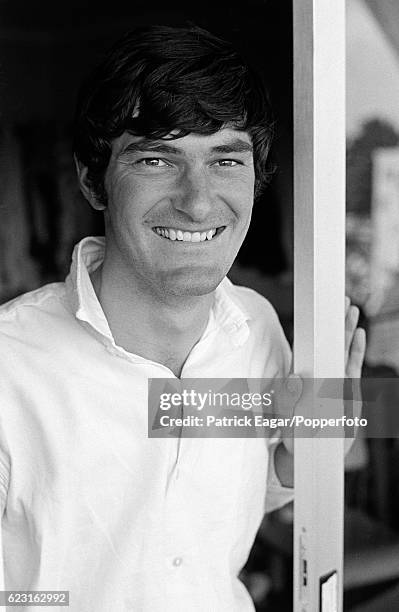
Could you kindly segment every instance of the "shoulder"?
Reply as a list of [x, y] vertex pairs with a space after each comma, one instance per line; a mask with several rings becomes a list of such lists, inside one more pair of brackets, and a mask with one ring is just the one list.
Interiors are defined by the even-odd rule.
[[48, 329], [49, 321], [66, 310], [66, 299], [65, 284], [60, 282], [46, 285], [36, 290], [24, 294], [0, 306], [0, 337], [2, 342], [8, 339], [16, 338], [24, 338], [27, 340], [40, 330], [41, 332]]
[[235, 285], [228, 279], [224, 279], [223, 288], [229, 297], [245, 316], [248, 324], [249, 334], [247, 346], [251, 354], [252, 363], [259, 363], [258, 371], [262, 371], [264, 376], [270, 378], [276, 375], [286, 376], [289, 371], [291, 363], [291, 350], [276, 312], [271, 302], [251, 288]]
[[278, 316], [273, 306], [268, 299], [263, 296], [256, 291], [250, 288], [234, 284], [226, 277], [223, 282], [223, 288], [232, 301], [240, 308], [247, 317], [257, 325], [261, 325], [270, 330], [271, 327], [281, 327]]
[[47, 284], [35, 290], [23, 294], [5, 303], [0, 306], [0, 321], [5, 320], [20, 312], [25, 308], [40, 308], [50, 301], [58, 301], [63, 298], [65, 291], [65, 283], [61, 282], [57, 282], [55, 283]]

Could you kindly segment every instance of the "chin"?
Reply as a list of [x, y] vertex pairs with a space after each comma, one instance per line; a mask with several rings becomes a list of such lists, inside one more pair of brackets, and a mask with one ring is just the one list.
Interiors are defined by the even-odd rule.
[[192, 270], [190, 274], [176, 274], [163, 280], [162, 285], [163, 293], [171, 296], [190, 297], [207, 295], [214, 292], [227, 273], [228, 270], [225, 271], [204, 269], [200, 270]]

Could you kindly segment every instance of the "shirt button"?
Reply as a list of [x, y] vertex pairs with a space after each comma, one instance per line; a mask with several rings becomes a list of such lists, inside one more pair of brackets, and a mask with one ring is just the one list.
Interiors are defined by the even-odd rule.
[[181, 566], [183, 561], [181, 557], [175, 557], [172, 562], [174, 567], [178, 567]]

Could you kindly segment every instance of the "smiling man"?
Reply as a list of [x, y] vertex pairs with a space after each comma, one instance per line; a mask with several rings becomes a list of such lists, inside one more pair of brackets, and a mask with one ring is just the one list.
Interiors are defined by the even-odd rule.
[[[250, 289], [233, 286], [226, 276], [248, 231], [254, 199], [267, 180], [266, 162], [271, 138], [271, 120], [261, 82], [229, 44], [198, 28], [151, 27], [133, 31], [120, 41], [86, 81], [79, 99], [75, 125], [75, 158], [81, 190], [91, 205], [104, 213], [105, 238], [86, 238], [75, 247], [71, 270], [66, 282], [49, 285], [6, 304], [1, 310], [0, 329], [4, 358], [1, 365], [0, 487], [4, 589], [69, 590], [72, 612], [103, 612], [129, 610], [137, 612], [252, 611], [254, 606], [238, 575], [246, 561], [264, 513], [291, 501], [292, 458], [278, 439], [248, 438], [197, 439], [183, 438], [148, 438], [148, 378], [262, 378], [287, 377], [290, 366], [290, 350], [271, 304]], [[348, 362], [351, 376], [359, 375], [365, 340], [356, 329], [357, 311], [349, 308], [347, 320]]]
[[[105, 186], [108, 200], [107, 235], [111, 234], [118, 246], [116, 250], [129, 250], [128, 275], [142, 284], [142, 288], [151, 287], [151, 292], [158, 297], [158, 293], [185, 296], [210, 295], [228, 272], [248, 229], [253, 201], [254, 177], [252, 146], [249, 134], [226, 127], [211, 135], [188, 135], [178, 139], [175, 145], [138, 138], [125, 133], [113, 142], [111, 158], [105, 176]], [[90, 190], [85, 189], [86, 196], [90, 198]]]
[[[88, 180], [88, 167], [79, 165], [82, 190], [92, 205], [105, 211], [106, 237], [106, 254], [102, 266], [93, 273], [94, 286], [115, 338], [124, 347], [151, 359], [164, 363], [179, 377], [189, 351], [198, 340], [205, 328], [214, 298], [214, 292], [230, 269], [249, 226], [254, 195], [254, 166], [251, 140], [247, 133], [223, 126], [216, 133], [208, 135], [191, 134], [171, 141], [153, 141], [124, 132], [112, 142], [112, 153], [103, 179], [108, 204], [99, 203]], [[142, 325], [137, 326], [137, 319], [121, 319], [120, 314], [125, 305], [141, 315]]]

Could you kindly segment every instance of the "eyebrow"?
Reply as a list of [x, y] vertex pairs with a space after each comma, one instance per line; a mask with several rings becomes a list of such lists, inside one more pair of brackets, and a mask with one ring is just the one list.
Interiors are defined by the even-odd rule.
[[[143, 139], [139, 141], [133, 142], [129, 144], [121, 151], [120, 155], [141, 152], [151, 152], [163, 154], [171, 154], [184, 155], [184, 150], [172, 145], [162, 142], [164, 141]], [[220, 145], [216, 145], [210, 149], [210, 153], [220, 153], [224, 154], [253, 152], [253, 147], [251, 143], [239, 138], [235, 138]]]

